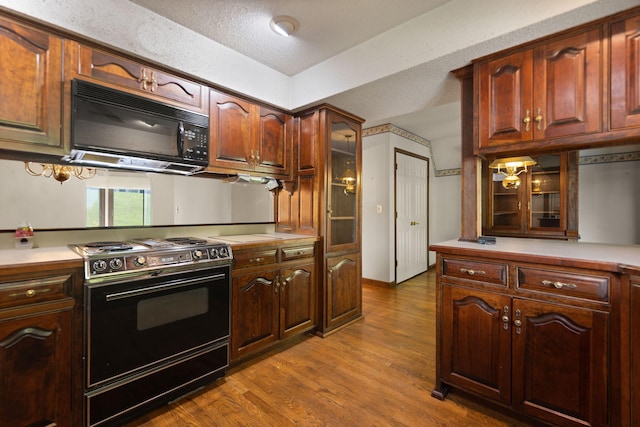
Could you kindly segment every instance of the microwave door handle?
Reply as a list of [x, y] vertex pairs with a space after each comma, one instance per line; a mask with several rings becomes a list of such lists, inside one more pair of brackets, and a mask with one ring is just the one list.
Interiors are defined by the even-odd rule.
[[178, 125], [177, 145], [178, 155], [181, 159], [183, 157], [184, 135], [185, 131], [184, 130], [184, 125], [182, 121], [180, 121]]

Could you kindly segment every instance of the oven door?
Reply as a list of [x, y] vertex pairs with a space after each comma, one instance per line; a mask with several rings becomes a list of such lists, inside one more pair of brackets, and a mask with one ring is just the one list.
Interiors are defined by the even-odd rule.
[[112, 283], [100, 285], [88, 285], [86, 291], [86, 387], [88, 388], [146, 369], [150, 369], [170, 362], [177, 357], [220, 341], [228, 340], [230, 324], [230, 266], [224, 266], [202, 270], [170, 274], [122, 283]]

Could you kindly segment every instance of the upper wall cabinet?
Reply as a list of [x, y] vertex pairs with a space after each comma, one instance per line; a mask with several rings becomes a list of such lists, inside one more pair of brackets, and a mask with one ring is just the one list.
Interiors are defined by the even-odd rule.
[[622, 130], [632, 128], [640, 128], [640, 16], [636, 16], [612, 23], [610, 27], [611, 41], [611, 119], [610, 129], [615, 130]]
[[65, 47], [68, 62], [71, 69], [69, 79], [77, 77], [112, 86], [133, 93], [147, 97], [151, 97], [157, 100], [193, 111], [208, 114], [208, 87], [156, 69], [140, 63], [76, 43], [68, 42]]
[[603, 77], [602, 52], [602, 33], [601, 26], [586, 29], [579, 33], [549, 40], [537, 46], [505, 55], [495, 56], [474, 64], [475, 85], [478, 89], [475, 102], [478, 114], [476, 129], [478, 145], [477, 152], [484, 153], [540, 148], [544, 144], [559, 146], [573, 143], [573, 138], [602, 132], [602, 113], [603, 99], [601, 85]]
[[255, 104], [240, 98], [212, 90], [210, 96], [210, 152], [209, 171], [220, 173], [257, 172], [278, 178], [289, 179], [291, 174], [291, 158], [293, 139], [293, 116], [267, 107]]
[[0, 16], [0, 149], [43, 153], [48, 154], [62, 154], [64, 150], [61, 125], [62, 121], [61, 102], [63, 78], [62, 66], [63, 50], [63, 43], [62, 39]]

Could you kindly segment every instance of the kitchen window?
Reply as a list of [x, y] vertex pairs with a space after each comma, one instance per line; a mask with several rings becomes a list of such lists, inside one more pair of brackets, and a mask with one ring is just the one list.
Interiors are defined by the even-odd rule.
[[86, 181], [86, 227], [146, 226], [151, 224], [151, 189], [149, 177], [145, 174], [138, 173], [98, 170], [97, 176]]
[[150, 208], [151, 192], [147, 189], [110, 189], [89, 187], [87, 190], [87, 227], [124, 226], [137, 226], [150, 225], [151, 221]]

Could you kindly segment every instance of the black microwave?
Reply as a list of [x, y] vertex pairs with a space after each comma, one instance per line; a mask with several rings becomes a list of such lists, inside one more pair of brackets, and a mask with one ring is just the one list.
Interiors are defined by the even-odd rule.
[[203, 170], [208, 164], [209, 151], [208, 116], [110, 88], [75, 79], [72, 83], [71, 144], [71, 153], [62, 159], [69, 163], [89, 166], [175, 173], [188, 175]]

